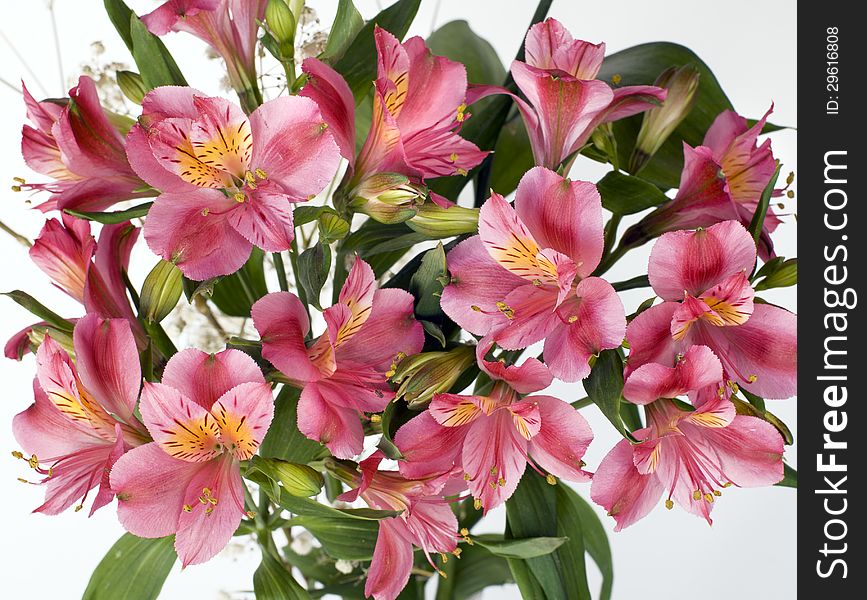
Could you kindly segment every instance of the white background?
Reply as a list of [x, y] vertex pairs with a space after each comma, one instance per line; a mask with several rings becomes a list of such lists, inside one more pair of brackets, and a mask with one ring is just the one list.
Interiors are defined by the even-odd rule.
[[[670, 512], [660, 507], [650, 516], [622, 533], [612, 533], [613, 521], [605, 518], [615, 558], [615, 600], [637, 596], [680, 600], [795, 598], [795, 491], [771, 488], [755, 490], [730, 490], [715, 505], [713, 527], [676, 509]], [[647, 41], [670, 40], [691, 47], [713, 70], [740, 114], [760, 117], [773, 99], [776, 107], [772, 122], [796, 126], [795, 11], [791, 2], [731, 0], [700, 5], [686, 0], [603, 2], [556, 0], [550, 14], [563, 22], [577, 38], [606, 42], [610, 52]], [[41, 501], [42, 489], [17, 482], [16, 477], [30, 477], [25, 464], [9, 456], [18, 447], [10, 432], [11, 418], [32, 402], [33, 358], [21, 363], [0, 359], [3, 399], [0, 405], [0, 494], [3, 518], [1, 553], [5, 598], [79, 598], [94, 567], [121, 532], [110, 506], [88, 519], [85, 511], [53, 517], [29, 514]], [[108, 50], [102, 59], [132, 63], [97, 0], [55, 0], [65, 80], [59, 73], [45, 0], [0, 0], [0, 78], [14, 84], [22, 77], [36, 96], [62, 96], [82, 63], [91, 60], [90, 43], [101, 40]], [[425, 0], [410, 34], [424, 35], [448, 20], [466, 19], [477, 33], [491, 41], [506, 66], [513, 57], [536, 2], [511, 0]], [[258, 562], [256, 549], [237, 546], [205, 565], [172, 572], [163, 591], [163, 598], [239, 598], [252, 588], [251, 574]], [[81, 308], [53, 287], [28, 259], [24, 248], [1, 232], [2, 290], [24, 289], [61, 314], [78, 315]], [[0, 185], [7, 191], [14, 175], [34, 178], [19, 156], [20, 128], [25, 114], [20, 94], [0, 84]], [[219, 64], [205, 59], [202, 44], [179, 34], [166, 39], [193, 87], [218, 94]], [[0, 220], [32, 239], [40, 228], [44, 216], [25, 205], [25, 195], [0, 190]], [[618, 437], [594, 407], [583, 410], [597, 435], [585, 459], [593, 469]], [[10, 301], [0, 297], [0, 340], [35, 320]], [[785, 131], [773, 135], [775, 155], [783, 161], [785, 173], [796, 168], [795, 132]], [[625, 279], [645, 271], [647, 248], [630, 255], [610, 273], [611, 280]], [[776, 236], [778, 252], [786, 257], [795, 255], [795, 218], [789, 215]], [[154, 260], [142, 243], [134, 257], [132, 279], [138, 283]], [[773, 402], [769, 407], [795, 430], [795, 399]], [[597, 165], [580, 160], [572, 172], [572, 178], [596, 180], [603, 173]], [[555, 384], [549, 392], [571, 402], [584, 395], [579, 385]], [[325, 24], [330, 22], [337, 2], [310, 0]], [[764, 296], [793, 310], [795, 299], [793, 288]], [[519, 598], [516, 588], [495, 588], [484, 593], [484, 599]], [[355, 0], [366, 19], [379, 10], [375, 0]], [[645, 289], [625, 296], [628, 310], [647, 296]], [[502, 528], [503, 511], [494, 511], [487, 526], [493, 531]], [[157, 5], [151, 0], [129, 2], [141, 14]], [[592, 588], [598, 586], [598, 574], [591, 568]], [[794, 465], [794, 447], [787, 455]], [[578, 490], [587, 497], [587, 485]]]

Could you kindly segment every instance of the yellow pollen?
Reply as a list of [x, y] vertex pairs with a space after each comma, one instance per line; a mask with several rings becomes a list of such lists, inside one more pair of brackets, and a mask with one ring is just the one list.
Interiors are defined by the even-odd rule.
[[497, 301], [496, 305], [500, 312], [510, 320], [514, 318], [514, 310], [502, 301]]
[[12, 451], [12, 456], [18, 459], [24, 459], [24, 456], [22, 452], [18, 451]]
[[693, 493], [693, 499], [696, 500], [696, 501], [701, 499], [702, 495], [701, 491], [699, 490], [695, 490]]
[[446, 564], [448, 561], [448, 555], [446, 554], [440, 553], [441, 558], [443, 563]]
[[192, 512], [193, 508], [191, 505], [183, 505], [183, 511], [188, 513], [191, 512]]
[[787, 198], [791, 199], [794, 198], [795, 194], [794, 191], [790, 190], [788, 190], [786, 194]]
[[504, 478], [500, 477], [497, 482], [497, 484], [501, 487], [505, 486], [506, 482], [506, 481]]
[[457, 168], [455, 172], [455, 174], [463, 176], [467, 176], [468, 175], [468, 171], [465, 169], [461, 168]]
[[474, 507], [477, 511], [478, 510], [482, 508], [482, 502], [480, 498], [475, 498], [474, 501]]
[[722, 486], [725, 488], [731, 487], [732, 485], [732, 483], [731, 482], [727, 482]]
[[[20, 177], [13, 177], [13, 181], [14, 181], [20, 184], [24, 184], [26, 183], [25, 179], [24, 179]], [[789, 176], [793, 178], [794, 174], [793, 173]]]
[[202, 216], [208, 217], [210, 209], [208, 208], [204, 208], [201, 212]]
[[442, 578], [447, 579], [447, 574], [443, 571], [439, 569], [437, 569], [437, 572]]
[[611, 80], [614, 85], [618, 85], [622, 80], [622, 76], [619, 74], [614, 74], [611, 79]]
[[534, 279], [532, 282], [534, 286], [539, 287], [540, 287], [543, 285], [542, 281], [538, 279]]
[[458, 158], [458, 157], [457, 153], [452, 153], [449, 157], [450, 161], [452, 162], [456, 162]]
[[709, 503], [713, 503], [714, 501], [714, 497], [712, 494], [708, 493], [707, 493], [704, 495], [704, 499]]
[[83, 504], [78, 504], [78, 505], [74, 507], [74, 511], [77, 512], [78, 512], [83, 509]]
[[557, 481], [556, 477], [549, 473], [549, 474], [546, 475], [546, 482], [550, 485], [556, 485]]
[[34, 469], [37, 469], [39, 465], [39, 461], [36, 455], [34, 453], [28, 460], [28, 462], [29, 466]]
[[251, 510], [252, 511], [246, 511], [246, 513], [245, 513], [248, 518], [253, 519], [256, 515], [257, 514], [256, 512]]
[[665, 502], [665, 508], [668, 510], [672, 510], [674, 505], [673, 501], [671, 499], [667, 499]]
[[465, 481], [469, 481], [471, 478], [470, 474], [466, 473], [465, 472], [464, 476], [463, 476]]
[[257, 168], [256, 170], [255, 168], [255, 174], [257, 178], [262, 179], [266, 179], [267, 177], [267, 173], [263, 170], [261, 168]]
[[491, 476], [496, 476], [498, 471], [498, 467], [496, 465], [492, 467], [490, 471]]
[[371, 422], [375, 423], [379, 423], [383, 420], [380, 414], [372, 414], [370, 417]]
[[23, 478], [18, 477], [17, 480], [22, 483], [23, 483], [29, 484], [33, 482], [31, 482]]
[[233, 196], [234, 200], [239, 203], [243, 203], [246, 199], [246, 197], [244, 193], [240, 192], [236, 192]]
[[567, 320], [570, 324], [574, 323], [578, 320], [578, 316], [576, 315], [571, 315]]
[[[787, 185], [791, 185], [794, 180], [795, 176], [795, 172], [790, 172], [786, 180]], [[22, 182], [23, 184], [23, 179]]]
[[717, 490], [714, 490], [713, 493], [715, 496], [720, 497], [722, 495], [721, 491]]
[[245, 179], [248, 183], [253, 184], [255, 183], [255, 177], [253, 173], [249, 171], [248, 170], [245, 174]]
[[459, 532], [462, 537], [466, 537], [469, 536], [469, 530], [466, 528], [462, 528]]
[[457, 107], [457, 112], [456, 119], [458, 122], [462, 122], [466, 120], [467, 116], [465, 112], [467, 107], [466, 103], [463, 103]]
[[212, 514], [212, 513], [214, 509], [212, 506], [210, 506], [205, 509], [205, 514], [206, 516]]
[[470, 306], [471, 310], [472, 310], [476, 312], [482, 312], [482, 310], [479, 306], [475, 305], [472, 305]]
[[13, 185], [12, 187], [11, 185], [11, 190], [14, 192], [21, 192], [21, 187], [18, 185]]
[[754, 383], [757, 379], [758, 378], [757, 375], [753, 374], [751, 374], [750, 376], [749, 374], [748, 380], [750, 383]]

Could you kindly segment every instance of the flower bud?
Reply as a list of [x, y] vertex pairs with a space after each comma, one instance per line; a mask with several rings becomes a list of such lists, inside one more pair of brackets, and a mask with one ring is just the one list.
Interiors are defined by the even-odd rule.
[[294, 46], [294, 42], [297, 21], [291, 9], [285, 0], [269, 0], [266, 7], [265, 16], [265, 20], [268, 27], [274, 38], [282, 45]]
[[476, 233], [478, 226], [479, 208], [467, 208], [456, 205], [445, 208], [439, 206], [432, 202], [425, 202], [418, 210], [417, 214], [406, 223], [411, 229], [432, 239], [440, 239], [468, 233]]
[[630, 172], [635, 173], [645, 166], [680, 123], [688, 116], [695, 102], [700, 76], [698, 69], [692, 65], [686, 65], [678, 68], [672, 67], [663, 72], [656, 80], [655, 85], [666, 88], [667, 95], [661, 106], [652, 109], [644, 113], [643, 120], [630, 161], [629, 168]]
[[271, 474], [279, 480], [284, 490], [293, 496], [304, 497], [314, 496], [320, 492], [324, 483], [322, 475], [310, 466], [272, 458], [259, 458], [258, 460], [270, 467]]
[[411, 355], [401, 360], [394, 368], [390, 380], [400, 385], [396, 392], [396, 398], [404, 398], [412, 408], [430, 401], [434, 394], [448, 392], [456, 382], [463, 372], [475, 362], [475, 354], [473, 348], [465, 345], [460, 345], [448, 351], [428, 352]]
[[73, 339], [71, 332], [60, 330], [45, 324], [37, 324], [32, 327], [28, 333], [28, 337], [31, 345], [31, 351], [35, 354], [44, 341], [47, 335], [65, 350], [70, 357], [74, 360], [75, 354]]
[[323, 462], [325, 469], [338, 480], [351, 486], [356, 487], [361, 483], [361, 476], [359, 472], [357, 463], [349, 460], [338, 459], [333, 457], [326, 457]]
[[427, 194], [427, 188], [420, 184], [413, 183], [404, 175], [397, 173], [377, 173], [367, 178], [354, 190], [352, 199], [349, 206], [352, 210], [369, 216], [379, 222], [389, 224], [402, 223], [416, 215]]
[[146, 277], [141, 290], [140, 307], [141, 316], [149, 322], [153, 323], [162, 321], [176, 306], [183, 290], [183, 281], [182, 272], [172, 263], [161, 259]]
[[757, 275], [763, 278], [754, 285], [756, 291], [792, 286], [797, 284], [798, 261], [797, 258], [785, 260], [781, 258], [775, 258], [764, 265], [759, 271]]
[[116, 72], [116, 81], [121, 91], [127, 99], [136, 104], [141, 105], [142, 101], [148, 90], [147, 86], [145, 85], [141, 76], [137, 73], [130, 71], [120, 70]]

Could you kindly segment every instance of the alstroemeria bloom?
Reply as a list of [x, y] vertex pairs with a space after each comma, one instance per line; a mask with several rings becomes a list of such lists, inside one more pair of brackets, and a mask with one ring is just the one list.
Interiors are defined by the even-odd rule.
[[430, 558], [430, 552], [449, 553], [456, 551], [458, 536], [458, 521], [444, 496], [454, 495], [464, 487], [458, 473], [448, 472], [423, 479], [407, 480], [397, 472], [377, 470], [384, 455], [378, 451], [358, 465], [361, 475], [349, 472], [341, 463], [334, 463], [334, 472], [354, 488], [338, 497], [338, 500], [352, 502], [360, 496], [372, 509], [402, 511], [398, 516], [380, 520], [377, 541], [365, 584], [365, 596], [380, 600], [394, 600], [407, 584], [413, 564], [413, 544], [421, 549], [434, 569], [439, 570]]
[[724, 221], [707, 229], [669, 232], [658, 239], [651, 253], [649, 264], [649, 278], [654, 291], [665, 301], [644, 311], [629, 324], [626, 335], [630, 346], [626, 375], [647, 363], [659, 363], [666, 366], [674, 365], [678, 356], [691, 346], [698, 344], [710, 347], [722, 362], [726, 377], [762, 398], [788, 398], [796, 393], [796, 316], [791, 312], [769, 304], [754, 302], [754, 291], [747, 277], [756, 261], [756, 247], [750, 234], [736, 221]]
[[[605, 43], [595, 44], [574, 38], [558, 20], [550, 18], [531, 27], [525, 39], [526, 62], [514, 61], [510, 70], [516, 84], [526, 97], [529, 103], [513, 95], [527, 129], [536, 164], [555, 170], [585, 144], [598, 125], [634, 115], [659, 105], [665, 99], [666, 90], [655, 86], [628, 86], [612, 90], [608, 84], [596, 78], [604, 59]], [[474, 90], [474, 99], [493, 93], [509, 93], [502, 89], [485, 86]]]
[[578, 381], [590, 373], [589, 358], [601, 350], [618, 347], [622, 342], [626, 326], [624, 308], [612, 286], [603, 279], [590, 276], [599, 262], [603, 247], [602, 209], [600, 197], [593, 183], [568, 180], [545, 168], [537, 167], [527, 172], [518, 184], [514, 209], [495, 192], [480, 210], [478, 235], [460, 243], [447, 256], [452, 282], [444, 289], [441, 300], [442, 309], [464, 329], [478, 335], [487, 335], [505, 349], [523, 348], [544, 339], [544, 360], [555, 376], [564, 381]]
[[51, 194], [50, 199], [37, 206], [42, 211], [70, 209], [89, 211], [104, 210], [119, 201], [155, 195], [132, 169], [127, 160], [123, 136], [132, 123], [129, 119], [108, 113], [100, 104], [95, 84], [89, 77], [81, 76], [77, 86], [71, 89], [66, 104], [54, 100], [36, 101], [24, 85], [22, 87], [28, 118], [35, 126], [24, 125], [22, 131], [22, 154], [27, 165], [35, 171], [52, 179], [50, 183], [25, 183], [19, 178], [15, 190], [47, 191]]
[[63, 214], [60, 220], [48, 219], [29, 252], [31, 259], [49, 277], [56, 286], [84, 305], [87, 313], [94, 313], [104, 318], [124, 318], [129, 322], [139, 347], [143, 349], [147, 344], [144, 331], [130, 304], [123, 276], [128, 267], [132, 249], [138, 237], [139, 229], [128, 222], [104, 225], [100, 231], [98, 244], [92, 237], [90, 222]]
[[310, 79], [301, 93], [315, 100], [320, 106], [327, 122], [331, 125], [343, 155], [351, 164], [343, 186], [351, 200], [365, 180], [377, 173], [398, 173], [406, 176], [416, 183], [427, 178], [464, 174], [483, 160], [487, 154], [457, 134], [466, 117], [467, 76], [464, 65], [441, 56], [433, 56], [421, 37], [413, 37], [402, 44], [391, 33], [377, 27], [374, 32], [378, 57], [378, 71], [374, 89], [373, 118], [369, 134], [357, 158], [355, 151], [355, 103], [349, 87], [339, 74], [317, 59], [304, 60], [303, 69]]
[[162, 192], [149, 212], [143, 233], [151, 250], [174, 263], [190, 278], [200, 280], [233, 273], [245, 263], [254, 245], [268, 252], [286, 251], [294, 238], [293, 203], [308, 200], [321, 191], [333, 177], [340, 159], [339, 151], [314, 101], [290, 95], [266, 102], [247, 117], [240, 108], [224, 99], [205, 97], [192, 88], [170, 86], [153, 89], [143, 100], [143, 114], [128, 136], [129, 160], [140, 176]]
[[311, 327], [304, 305], [293, 293], [281, 292], [268, 294], [252, 306], [252, 318], [262, 340], [263, 354], [292, 384], [302, 388], [297, 410], [298, 429], [309, 438], [324, 443], [337, 458], [350, 458], [362, 452], [364, 435], [360, 418], [365, 413], [381, 412], [394, 397], [386, 375], [397, 356], [419, 353], [424, 343], [423, 328], [413, 317], [413, 297], [405, 291], [396, 289], [377, 289], [374, 273], [368, 264], [357, 258], [340, 293], [338, 302], [323, 312], [328, 331], [307, 346], [304, 341]]
[[259, 24], [263, 19], [268, 0], [169, 0], [141, 19], [151, 33], [161, 36], [173, 31], [191, 33], [211, 46], [225, 61], [230, 83], [238, 94], [242, 105], [250, 112], [262, 103], [256, 75], [255, 54]]
[[14, 418], [13, 432], [18, 442], [31, 456], [27, 462], [46, 478], [40, 482], [46, 486], [45, 503], [35, 511], [55, 515], [76, 504], [76, 511], [82, 507], [89, 491], [99, 486], [90, 514], [111, 501], [114, 496], [108, 480], [109, 470], [124, 452], [147, 441], [147, 433], [133, 413], [138, 398], [141, 376], [137, 349], [128, 323], [121, 319], [104, 320], [92, 314], [78, 320], [73, 333], [76, 361], [74, 365], [68, 355], [50, 336], [46, 336], [37, 353], [37, 377], [34, 383], [35, 404]]
[[406, 459], [398, 464], [402, 475], [414, 479], [450, 471], [456, 465], [461, 466], [469, 489], [478, 507], [486, 512], [506, 501], [514, 492], [528, 464], [539, 472], [539, 466], [550, 475], [573, 481], [588, 481], [591, 475], [583, 470], [582, 458], [593, 436], [585, 419], [567, 403], [555, 397], [543, 395], [520, 396], [546, 388], [553, 381], [550, 372], [536, 359], [527, 359], [520, 367], [485, 361], [482, 356], [491, 346], [487, 343], [479, 347], [479, 365], [495, 380], [491, 392], [485, 396], [474, 395], [436, 394], [427, 409], [398, 430], [394, 441]]
[[229, 349], [213, 355], [194, 349], [187, 349], [176, 354], [167, 362], [161, 383], [144, 383], [140, 405], [143, 421], [155, 441], [128, 452], [112, 468], [110, 481], [118, 499], [118, 517], [124, 527], [138, 537], [155, 538], [175, 534], [175, 548], [183, 566], [206, 562], [226, 546], [246, 513], [239, 461], [251, 459], [268, 430], [273, 414], [272, 391], [255, 362], [243, 352]]
[[[777, 168], [769, 139], [758, 145], [757, 140], [773, 107], [754, 126], [749, 127], [747, 120], [728, 109], [717, 116], [704, 138], [703, 145], [693, 148], [684, 142], [684, 166], [678, 191], [674, 199], [661, 206], [624, 233], [623, 244], [635, 247], [667, 231], [704, 227], [726, 220], [739, 220], [745, 227], [750, 225], [761, 196]], [[759, 255], [765, 260], [773, 256], [773, 244], [770, 235], [781, 221], [770, 206], [763, 225]]]
[[[783, 478], [783, 439], [773, 426], [757, 417], [736, 415], [732, 401], [715, 393], [703, 394], [699, 390], [719, 388], [723, 375], [722, 364], [706, 346], [692, 346], [674, 368], [651, 363], [638, 367], [627, 380], [624, 396], [646, 405], [648, 427], [632, 433], [641, 442], [634, 445], [625, 439], [618, 442], [602, 461], [593, 477], [591, 496], [596, 503], [604, 507], [617, 522], [616, 531], [633, 524], [648, 514], [663, 494], [667, 492], [665, 506], [671, 510], [675, 502], [686, 510], [711, 522], [710, 514], [715, 498], [722, 495], [721, 488], [731, 486], [752, 487], [773, 485]], [[693, 399], [695, 410], [685, 410], [669, 399], [689, 393]]]

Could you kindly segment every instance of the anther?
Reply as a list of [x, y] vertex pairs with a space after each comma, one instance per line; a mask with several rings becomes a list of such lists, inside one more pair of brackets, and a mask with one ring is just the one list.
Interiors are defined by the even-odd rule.
[[233, 196], [234, 200], [239, 203], [243, 203], [246, 199], [246, 197], [244, 193], [240, 192], [236, 192]]
[[480, 498], [475, 498], [474, 501], [474, 507], [476, 510], [480, 510], [482, 507], [482, 502]]
[[370, 416], [370, 421], [374, 423], [379, 423], [383, 420], [380, 414], [373, 414], [371, 415]]
[[700, 490], [695, 490], [693, 493], [693, 499], [697, 501], [701, 499], [702, 498], [702, 494]]
[[668, 510], [672, 510], [674, 505], [673, 501], [670, 499], [666, 499], [665, 504], [665, 508]]
[[266, 179], [267, 177], [267, 173], [263, 170], [261, 168], [257, 168], [256, 170], [255, 168], [255, 174], [257, 178], [262, 179]]
[[192, 512], [193, 508], [191, 505], [186, 504], [184, 505], [183, 506], [183, 511], [188, 513]]
[[555, 476], [550, 473], [546, 475], [546, 482], [550, 485], [555, 485], [557, 484], [557, 480]]
[[714, 497], [712, 494], [708, 493], [707, 493], [704, 495], [704, 499], [709, 503], [713, 503], [714, 501]]

